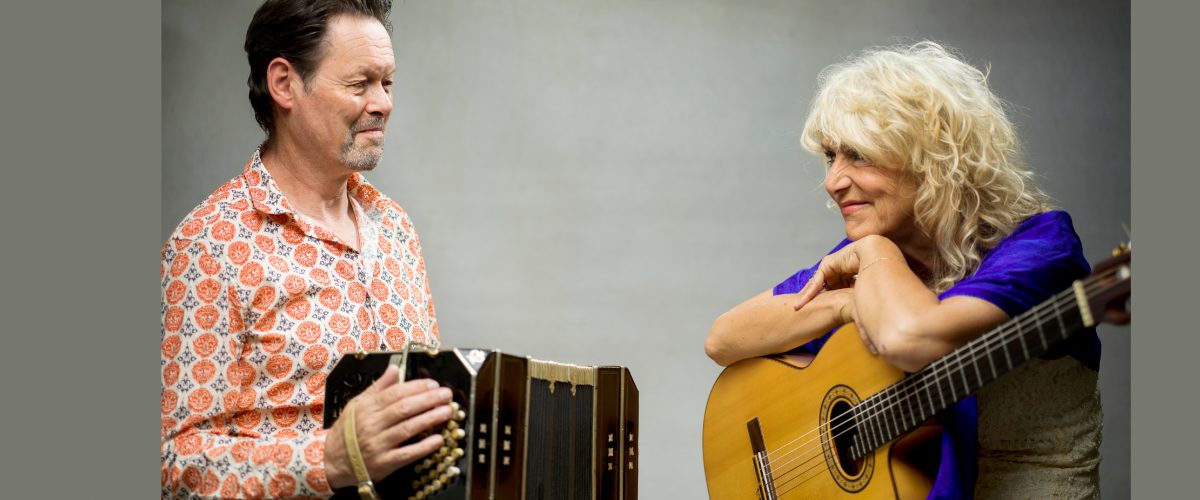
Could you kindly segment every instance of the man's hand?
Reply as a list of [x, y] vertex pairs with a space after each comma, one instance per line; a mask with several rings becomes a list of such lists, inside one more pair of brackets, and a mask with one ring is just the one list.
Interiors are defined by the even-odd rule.
[[[399, 383], [398, 368], [390, 365], [380, 378], [348, 403], [357, 406], [355, 428], [363, 460], [372, 481], [379, 481], [399, 468], [432, 453], [443, 445], [443, 436], [435, 434], [415, 443], [404, 446], [400, 444], [445, 421], [451, 416], [451, 392], [431, 380], [421, 379]], [[343, 427], [346, 413], [328, 429], [325, 451], [326, 476], [330, 487], [334, 489], [357, 484], [347, 453]]]

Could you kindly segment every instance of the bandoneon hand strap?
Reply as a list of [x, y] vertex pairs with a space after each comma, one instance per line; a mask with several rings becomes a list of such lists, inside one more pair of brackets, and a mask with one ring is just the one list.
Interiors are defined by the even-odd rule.
[[347, 405], [345, 419], [343, 423], [344, 439], [350, 463], [358, 483], [357, 490], [362, 500], [380, 500], [367, 471], [357, 439], [356, 426], [356, 403], [352, 401]]

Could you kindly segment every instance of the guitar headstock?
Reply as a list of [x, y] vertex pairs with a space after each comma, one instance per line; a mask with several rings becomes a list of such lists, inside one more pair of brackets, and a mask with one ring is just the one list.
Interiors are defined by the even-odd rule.
[[1112, 251], [1112, 257], [1096, 265], [1091, 275], [1085, 280], [1089, 305], [1092, 311], [1103, 311], [1098, 320], [1119, 325], [1130, 323], [1131, 313], [1128, 302], [1131, 294], [1131, 277], [1132, 273], [1131, 244], [1123, 243]]

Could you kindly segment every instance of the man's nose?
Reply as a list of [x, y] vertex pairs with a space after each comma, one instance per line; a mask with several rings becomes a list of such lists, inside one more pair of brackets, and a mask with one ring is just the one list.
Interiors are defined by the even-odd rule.
[[386, 117], [389, 116], [392, 110], [392, 96], [389, 90], [381, 83], [372, 86], [368, 92], [367, 106], [366, 110], [369, 114], [373, 115]]

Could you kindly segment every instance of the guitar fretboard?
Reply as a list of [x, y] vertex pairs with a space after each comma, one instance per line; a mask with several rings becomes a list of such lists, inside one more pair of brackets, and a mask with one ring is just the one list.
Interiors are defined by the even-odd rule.
[[857, 459], [923, 423], [937, 413], [978, 390], [988, 383], [1027, 361], [1044, 354], [1048, 349], [1061, 342], [1084, 325], [1074, 290], [1069, 288], [1040, 305], [946, 355], [925, 368], [863, 401], [853, 408], [853, 420], [857, 432], [850, 452]]

